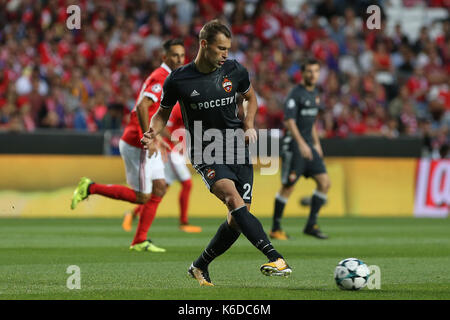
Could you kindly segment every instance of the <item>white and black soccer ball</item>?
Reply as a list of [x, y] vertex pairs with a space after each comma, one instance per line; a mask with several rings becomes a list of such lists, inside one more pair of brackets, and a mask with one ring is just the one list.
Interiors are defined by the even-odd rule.
[[363, 288], [367, 285], [368, 279], [370, 275], [370, 271], [366, 264], [362, 261], [356, 258], [348, 258], [339, 262], [335, 269], [334, 276], [335, 281], [339, 288], [345, 290], [358, 290]]

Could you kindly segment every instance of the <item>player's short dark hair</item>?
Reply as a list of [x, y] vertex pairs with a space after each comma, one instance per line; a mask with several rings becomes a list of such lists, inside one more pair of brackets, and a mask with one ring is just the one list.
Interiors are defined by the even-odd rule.
[[171, 50], [170, 49], [171, 47], [176, 45], [180, 45], [184, 47], [184, 43], [183, 40], [177, 38], [173, 38], [165, 41], [162, 46], [164, 53], [166, 53]]
[[304, 60], [301, 67], [301, 71], [304, 72], [306, 70], [306, 66], [311, 65], [315, 65], [315, 64], [319, 65], [320, 68], [320, 63], [317, 59], [313, 58], [308, 58]]
[[221, 33], [225, 35], [227, 38], [231, 39], [232, 35], [230, 29], [225, 25], [217, 19], [208, 22], [204, 25], [200, 31], [199, 35], [199, 39], [201, 40], [205, 40], [211, 43], [213, 43], [215, 39], [217, 34]]

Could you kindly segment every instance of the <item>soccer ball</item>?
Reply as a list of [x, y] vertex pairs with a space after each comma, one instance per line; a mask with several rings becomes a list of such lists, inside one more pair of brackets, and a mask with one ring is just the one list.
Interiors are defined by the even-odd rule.
[[366, 264], [362, 261], [356, 258], [348, 258], [339, 262], [335, 269], [334, 276], [336, 283], [340, 289], [347, 290], [358, 290], [366, 286], [368, 279], [370, 275], [370, 271]]

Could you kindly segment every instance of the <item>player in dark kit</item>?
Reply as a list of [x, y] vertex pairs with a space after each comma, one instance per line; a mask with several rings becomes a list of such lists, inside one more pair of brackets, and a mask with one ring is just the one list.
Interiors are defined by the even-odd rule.
[[[292, 271], [281, 255], [273, 248], [258, 219], [249, 212], [251, 201], [253, 178], [253, 171], [246, 142], [255, 142], [257, 137], [254, 127], [254, 120], [257, 109], [256, 95], [250, 83], [247, 70], [234, 60], [227, 60], [228, 52], [231, 46], [231, 33], [227, 27], [217, 20], [213, 20], [204, 25], [199, 34], [199, 50], [195, 60], [171, 73], [164, 83], [163, 96], [159, 109], [151, 121], [149, 131], [145, 133], [141, 141], [147, 147], [151, 147], [155, 138], [165, 126], [173, 105], [179, 101], [186, 130], [186, 143], [193, 167], [200, 173], [209, 190], [226, 205], [229, 211], [227, 218], [201, 255], [190, 266], [188, 274], [199, 281], [199, 285], [212, 286], [208, 271], [208, 265], [217, 257], [229, 249], [242, 232], [253, 245], [268, 257], [269, 262], [262, 265], [260, 269], [264, 275], [288, 276]], [[243, 95], [245, 116], [243, 122], [238, 118], [237, 93]], [[211, 136], [215, 137], [214, 144], [223, 143], [210, 153]], [[245, 134], [236, 134], [245, 130]], [[234, 133], [230, 136], [230, 131]]]
[[269, 237], [285, 241], [288, 237], [281, 227], [281, 220], [285, 206], [299, 178], [303, 176], [307, 178], [312, 177], [318, 185], [311, 199], [309, 218], [304, 229], [304, 233], [322, 239], [329, 238], [320, 229], [317, 224], [318, 212], [327, 199], [327, 193], [330, 187], [330, 180], [323, 161], [323, 153], [315, 127], [315, 121], [319, 109], [320, 101], [316, 85], [321, 67], [316, 59], [308, 59], [302, 67], [302, 82], [293, 88], [287, 98], [284, 106], [286, 134], [282, 141], [281, 152], [282, 165], [281, 172], [282, 188], [276, 196], [274, 210], [272, 230]]

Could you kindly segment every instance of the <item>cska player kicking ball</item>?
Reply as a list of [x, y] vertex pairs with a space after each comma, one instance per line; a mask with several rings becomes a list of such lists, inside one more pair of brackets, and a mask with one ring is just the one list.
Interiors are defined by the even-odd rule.
[[[250, 160], [248, 147], [244, 141], [244, 136], [235, 136], [229, 142], [225, 133], [230, 130], [234, 132], [245, 130], [249, 141], [255, 143], [257, 136], [254, 127], [254, 119], [257, 109], [256, 95], [250, 83], [248, 71], [235, 60], [227, 60], [229, 50], [231, 46], [231, 31], [217, 19], [205, 24], [199, 33], [199, 51], [194, 61], [174, 71], [164, 82], [163, 97], [160, 107], [151, 120], [149, 131], [145, 133], [141, 141], [149, 150], [154, 149], [155, 141], [166, 125], [173, 107], [179, 101], [185, 126], [190, 138], [187, 146], [193, 167], [200, 173], [208, 189], [225, 204], [228, 210], [227, 219], [222, 223], [206, 248], [188, 269], [188, 274], [199, 282], [200, 286], [213, 286], [208, 271], [208, 266], [214, 259], [228, 250], [242, 233], [269, 261], [260, 267], [260, 271], [266, 276], [289, 276], [292, 271], [280, 253], [275, 250], [264, 231], [260, 221], [250, 213], [251, 198], [253, 181], [253, 168]], [[201, 137], [203, 132], [220, 132], [225, 141], [226, 152], [216, 151], [222, 156], [212, 159], [205, 154], [210, 144]], [[246, 111], [244, 121], [238, 118], [235, 98], [238, 93], [243, 96]], [[244, 163], [237, 159], [239, 155], [244, 155]], [[194, 130], [200, 125], [202, 130]], [[231, 144], [233, 150], [228, 150]]]

